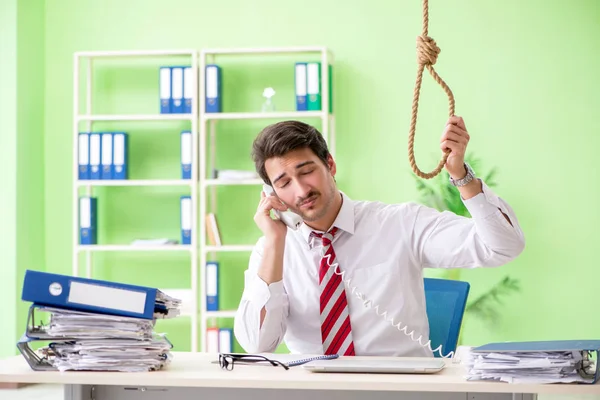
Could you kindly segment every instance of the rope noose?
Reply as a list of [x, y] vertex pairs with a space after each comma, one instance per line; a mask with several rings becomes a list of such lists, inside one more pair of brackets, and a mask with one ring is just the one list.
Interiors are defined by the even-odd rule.
[[453, 116], [455, 111], [455, 103], [453, 95], [450, 89], [433, 68], [439, 54], [440, 50], [432, 38], [428, 36], [428, 0], [423, 0], [423, 26], [422, 35], [417, 37], [417, 59], [418, 65], [416, 82], [414, 92], [411, 122], [409, 136], [409, 160], [412, 168], [416, 175], [422, 178], [429, 179], [434, 177], [439, 174], [445, 164], [449, 154], [449, 150], [444, 153], [442, 158], [435, 170], [429, 173], [422, 172], [416, 165], [414, 154], [414, 140], [416, 124], [417, 120], [419, 96], [424, 68], [426, 66], [431, 75], [438, 84], [440, 84], [448, 96], [449, 100], [449, 116]]

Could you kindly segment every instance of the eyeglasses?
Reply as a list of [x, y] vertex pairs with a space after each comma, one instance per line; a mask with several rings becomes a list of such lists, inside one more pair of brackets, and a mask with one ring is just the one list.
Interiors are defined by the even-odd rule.
[[219, 356], [219, 364], [221, 368], [231, 371], [233, 369], [234, 363], [251, 364], [265, 362], [269, 363], [274, 366], [280, 366], [287, 370], [290, 368], [288, 366], [276, 360], [272, 360], [260, 355], [240, 354], [221, 353]]

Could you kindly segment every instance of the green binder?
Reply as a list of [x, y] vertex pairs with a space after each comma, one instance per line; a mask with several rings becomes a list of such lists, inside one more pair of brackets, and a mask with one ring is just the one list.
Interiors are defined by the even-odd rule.
[[[322, 81], [321, 66], [321, 62], [309, 62], [307, 65], [307, 107], [308, 111], [318, 111], [322, 110], [322, 100], [321, 85]], [[332, 95], [333, 91], [333, 86], [332, 65], [329, 63], [329, 80], [328, 84], [329, 102], [329, 112], [333, 113], [333, 99]]]

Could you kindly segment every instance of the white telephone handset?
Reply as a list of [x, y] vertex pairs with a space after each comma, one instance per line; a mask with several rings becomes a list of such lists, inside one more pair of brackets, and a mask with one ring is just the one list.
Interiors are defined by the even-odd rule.
[[[303, 221], [299, 215], [294, 213], [290, 211], [281, 211], [273, 209], [276, 216], [289, 227], [294, 230], [299, 229]], [[274, 192], [273, 188], [269, 185], [263, 184], [263, 190], [266, 195], [269, 196]]]

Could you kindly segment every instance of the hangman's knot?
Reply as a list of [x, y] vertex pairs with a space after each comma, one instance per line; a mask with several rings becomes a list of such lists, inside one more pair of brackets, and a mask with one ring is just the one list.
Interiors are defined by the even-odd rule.
[[420, 65], [434, 65], [441, 50], [436, 44], [435, 40], [428, 36], [417, 36], [417, 60]]

